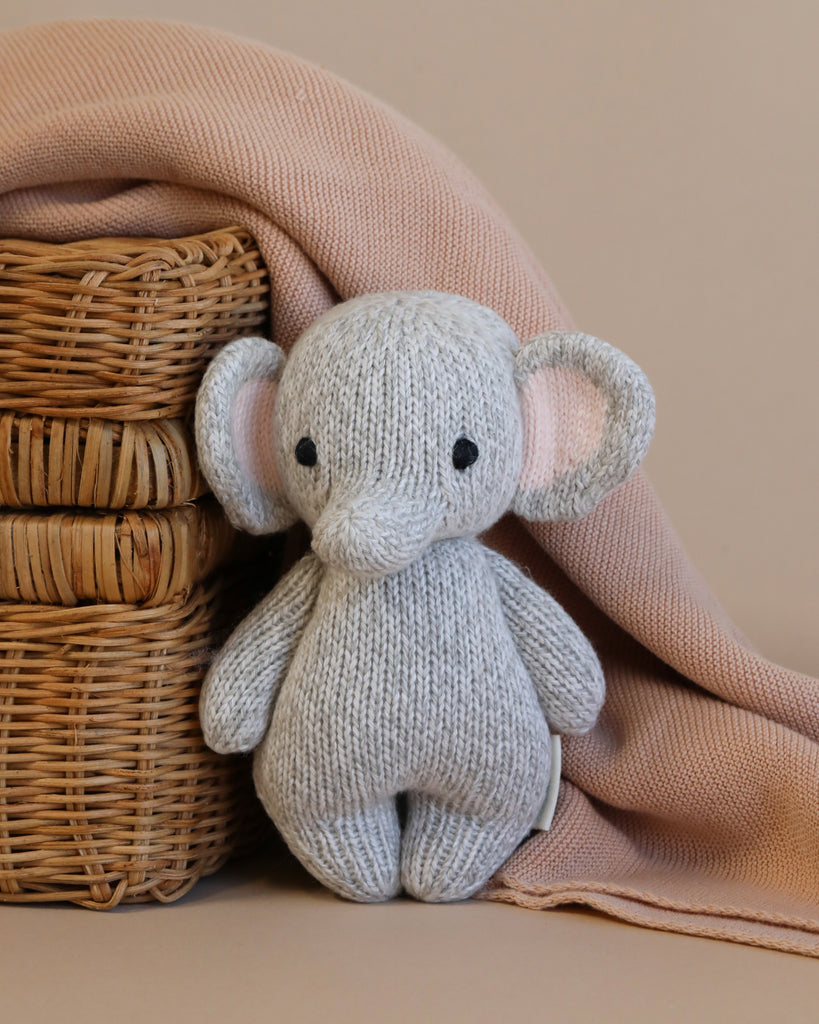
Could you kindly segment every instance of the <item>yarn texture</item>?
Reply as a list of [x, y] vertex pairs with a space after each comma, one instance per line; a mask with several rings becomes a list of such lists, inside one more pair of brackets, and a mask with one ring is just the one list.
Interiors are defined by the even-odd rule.
[[[561, 607], [508, 560], [475, 539], [513, 505], [541, 517], [574, 517], [632, 472], [649, 444], [654, 414], [652, 393], [641, 371], [616, 349], [586, 335], [551, 332], [522, 347], [500, 316], [464, 297], [434, 292], [394, 292], [361, 297], [335, 307], [304, 332], [287, 359], [271, 341], [246, 337], [224, 348], [207, 370], [197, 402], [197, 444], [205, 474], [237, 526], [276, 529], [301, 517], [312, 530], [312, 548], [230, 638], [207, 675], [200, 704], [206, 742], [220, 752], [256, 750], [253, 775], [260, 798], [292, 850], [318, 879], [342, 896], [361, 901], [387, 900], [402, 890], [424, 901], [460, 900], [476, 892], [529, 832], [544, 799], [550, 771], [550, 731], [581, 735], [593, 726], [605, 694], [604, 673], [590, 643]], [[542, 400], [536, 408], [521, 397], [534, 385]], [[400, 823], [397, 797], [406, 794], [406, 822]], [[253, 444], [269, 451], [250, 455]]]

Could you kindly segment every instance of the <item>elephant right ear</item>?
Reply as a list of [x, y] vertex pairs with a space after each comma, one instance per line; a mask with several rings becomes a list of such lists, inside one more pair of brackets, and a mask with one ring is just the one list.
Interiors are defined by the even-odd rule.
[[298, 519], [286, 499], [276, 463], [274, 414], [277, 388], [285, 357], [278, 345], [260, 337], [245, 337], [229, 343], [213, 359], [205, 372], [196, 400], [195, 429], [198, 459], [206, 479], [234, 527], [256, 534], [279, 532]]
[[521, 517], [535, 522], [570, 521], [583, 517], [636, 469], [646, 452], [653, 431], [655, 415], [654, 394], [641, 369], [617, 349], [596, 338], [577, 332], [551, 331], [524, 344], [515, 354], [515, 377], [519, 390], [524, 428], [524, 454], [522, 471], [512, 507]]

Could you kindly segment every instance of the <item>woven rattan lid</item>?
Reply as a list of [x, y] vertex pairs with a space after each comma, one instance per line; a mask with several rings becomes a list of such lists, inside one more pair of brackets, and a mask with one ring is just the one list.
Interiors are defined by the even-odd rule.
[[252, 237], [242, 228], [234, 227], [173, 241], [149, 238], [107, 238], [60, 244], [0, 238], [0, 410], [67, 418], [89, 417], [122, 421], [180, 417], [188, 415], [204, 368], [219, 346], [238, 335], [267, 330], [269, 283], [266, 269]]

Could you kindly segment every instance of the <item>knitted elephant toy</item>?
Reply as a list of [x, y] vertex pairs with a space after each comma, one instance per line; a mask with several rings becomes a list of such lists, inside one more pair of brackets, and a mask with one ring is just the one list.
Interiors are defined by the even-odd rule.
[[197, 401], [196, 435], [202, 469], [234, 525], [256, 534], [282, 530], [300, 517], [312, 530], [312, 547], [233, 633], [210, 667], [200, 701], [205, 742], [217, 752], [255, 751], [254, 778], [260, 799], [293, 852], [322, 883], [350, 900], [380, 901], [405, 892], [426, 902], [459, 900], [476, 892], [528, 833], [544, 799], [550, 770], [550, 733], [580, 734], [592, 727], [604, 699], [603, 672], [590, 644], [561, 607], [518, 568], [475, 538], [510, 509], [530, 520], [566, 520], [583, 516], [630, 474], [645, 453], [653, 426], [653, 394], [642, 372], [617, 349], [581, 333], [550, 332], [520, 346], [510, 327], [494, 312], [460, 296], [428, 291], [369, 294], [338, 305], [310, 325], [287, 356], [273, 342], [251, 336], [228, 344], [207, 369]]

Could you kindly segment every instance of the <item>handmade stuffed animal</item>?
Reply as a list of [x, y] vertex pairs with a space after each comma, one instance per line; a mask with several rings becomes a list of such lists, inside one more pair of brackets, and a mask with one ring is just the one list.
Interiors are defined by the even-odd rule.
[[[197, 399], [196, 434], [202, 469], [234, 525], [256, 534], [282, 530], [300, 517], [312, 530], [312, 547], [233, 633], [209, 670], [201, 695], [201, 718], [206, 742], [217, 752], [255, 751], [254, 778], [260, 799], [295, 855], [326, 886], [351, 900], [380, 901], [404, 891], [427, 902], [458, 900], [474, 894], [528, 833], [543, 801], [549, 776], [550, 733], [581, 734], [593, 725], [604, 698], [604, 676], [591, 645], [559, 605], [512, 563], [475, 539], [510, 508], [528, 520], [566, 520], [583, 516], [632, 472], [646, 451], [653, 425], [653, 395], [643, 373], [619, 351], [582, 333], [550, 332], [521, 346], [507, 323], [491, 310], [459, 296], [429, 291], [374, 294], [340, 304], [311, 324], [287, 356], [272, 342], [253, 337], [230, 342], [210, 364]], [[404, 822], [396, 804], [405, 793]]]

